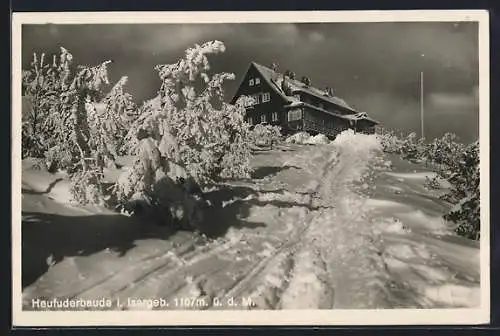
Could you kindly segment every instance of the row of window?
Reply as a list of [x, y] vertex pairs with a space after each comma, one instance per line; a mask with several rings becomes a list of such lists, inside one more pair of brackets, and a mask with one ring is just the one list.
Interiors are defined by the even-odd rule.
[[308, 119], [307, 121], [316, 125], [317, 126], [322, 126], [330, 128], [332, 128], [334, 127], [336, 123], [332, 120], [328, 119], [329, 120], [321, 119], [317, 119], [310, 118], [312, 119]]
[[[333, 121], [335, 120], [329, 118], [325, 120], [324, 118], [319, 117], [315, 117], [309, 116], [308, 121], [315, 123], [313, 124], [322, 125], [328, 127], [333, 127], [337, 123]], [[287, 120], [288, 122], [301, 120], [303, 116], [302, 109], [290, 109], [287, 114]], [[260, 114], [255, 121], [262, 123], [268, 122], [268, 114]], [[279, 116], [278, 112], [271, 112], [271, 122], [275, 122], [279, 121]], [[247, 117], [247, 123], [254, 124], [254, 118], [250, 116]]]
[[270, 100], [270, 93], [268, 92], [264, 92], [266, 93], [259, 93], [251, 95], [248, 95], [252, 98], [253, 102], [249, 102], [248, 105], [249, 106], [267, 102], [271, 101]]
[[[272, 122], [276, 122], [280, 120], [279, 119], [278, 112], [272, 112], [271, 116], [271, 120]], [[265, 114], [261, 114], [259, 120], [260, 118], [260, 123], [266, 123], [267, 121], [267, 115]], [[247, 121], [249, 124], [254, 124], [254, 122], [253, 117], [249, 117], [248, 116]]]
[[260, 84], [260, 78], [256, 77], [258, 78], [253, 78], [249, 79], [249, 86], [252, 86]]

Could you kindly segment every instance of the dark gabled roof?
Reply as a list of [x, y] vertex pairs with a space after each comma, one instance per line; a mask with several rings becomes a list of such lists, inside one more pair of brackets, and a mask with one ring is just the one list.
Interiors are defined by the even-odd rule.
[[[342, 99], [338, 97], [325, 95], [325, 91], [311, 86], [306, 86], [300, 81], [293, 79], [287, 78], [287, 84], [291, 87], [292, 91], [299, 92], [303, 92], [321, 99], [327, 102], [334, 104], [350, 111], [353, 113], [357, 113], [358, 111], [351, 107]], [[274, 82], [274, 87], [289, 101], [295, 99], [292, 97], [286, 96], [281, 89], [281, 83], [283, 79], [283, 75], [274, 71], [271, 69], [255, 62], [251, 62], [268, 82]]]

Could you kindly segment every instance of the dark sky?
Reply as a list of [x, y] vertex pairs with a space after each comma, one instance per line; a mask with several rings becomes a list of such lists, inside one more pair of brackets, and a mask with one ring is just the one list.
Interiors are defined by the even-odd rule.
[[61, 45], [73, 52], [75, 63], [93, 65], [108, 59], [115, 61], [110, 69], [110, 77], [114, 82], [123, 75], [129, 76], [128, 90], [140, 101], [153, 97], [160, 86], [153, 66], [157, 64], [174, 63], [183, 55], [183, 51], [194, 44], [216, 39], [225, 42], [226, 53], [211, 57], [212, 70], [236, 73], [236, 80], [226, 83], [228, 100], [234, 91], [251, 60], [267, 65], [277, 61], [281, 70], [292, 69], [299, 77], [305, 75], [311, 78], [313, 85], [320, 87], [332, 86], [338, 95], [359, 110], [367, 112], [386, 127], [420, 132], [420, 112], [419, 83], [420, 71], [424, 72], [426, 138], [432, 138], [451, 131], [457, 133], [463, 141], [469, 142], [478, 137], [479, 112], [478, 101], [478, 23], [435, 23], [431, 22], [413, 23], [384, 23], [257, 24], [185, 24], [89, 25], [23, 25], [22, 55], [24, 68], [28, 66], [33, 52], [54, 53]]

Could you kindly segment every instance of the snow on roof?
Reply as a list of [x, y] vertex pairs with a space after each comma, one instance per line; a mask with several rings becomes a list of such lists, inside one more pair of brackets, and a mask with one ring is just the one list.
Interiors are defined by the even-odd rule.
[[300, 100], [297, 100], [293, 101], [289, 104], [284, 107], [296, 107], [304, 105], [304, 103], [299, 101]]
[[358, 112], [360, 113], [344, 115], [344, 117], [350, 120], [356, 121], [363, 120], [367, 120], [378, 124], [379, 123], [375, 120], [369, 117], [366, 112]]
[[[356, 113], [356, 110], [350, 106], [342, 99], [338, 97], [325, 95], [325, 90], [318, 89], [312, 86], [306, 86], [300, 81], [293, 79], [287, 78], [287, 84], [291, 87], [292, 91], [297, 91], [304, 92], [324, 100], [340, 106], [350, 110]], [[282, 92], [281, 87], [281, 83], [283, 79], [283, 75], [274, 71], [267, 67], [254, 62], [252, 63], [262, 75], [266, 81], [277, 88], [277, 90], [286, 100], [290, 101], [297, 100], [297, 99], [293, 97], [287, 96]]]
[[305, 86], [302, 82], [295, 80], [288, 79], [288, 82], [292, 88], [292, 90], [297, 91], [304, 92], [324, 100], [328, 101], [346, 108], [351, 110], [355, 110], [350, 106], [342, 99], [338, 97], [325, 95], [325, 91], [311, 86]]
[[[284, 106], [286, 108], [290, 108], [302, 106], [306, 106], [309, 108], [329, 114], [334, 116], [340, 118], [348, 120], [355, 120], [351, 117], [355, 114], [346, 114], [344, 115], [336, 113], [305, 102], [297, 101], [299, 102], [293, 102], [289, 104]], [[377, 123], [376, 121], [367, 117], [366, 120], [368, 120]]]
[[268, 84], [275, 89], [276, 92], [290, 104], [285, 107], [292, 107], [304, 105], [344, 119], [357, 121], [358, 120], [366, 120], [378, 124], [379, 122], [373, 119], [369, 118], [366, 112], [360, 112], [351, 107], [341, 98], [325, 94], [325, 90], [318, 89], [312, 86], [307, 86], [300, 81], [293, 79], [287, 78], [287, 83], [293, 92], [304, 92], [334, 104], [348, 110], [351, 114], [338, 114], [301, 101], [300, 99], [293, 96], [288, 96], [283, 92], [282, 88], [283, 74], [278, 73], [271, 69], [255, 62], [251, 63], [260, 73]]

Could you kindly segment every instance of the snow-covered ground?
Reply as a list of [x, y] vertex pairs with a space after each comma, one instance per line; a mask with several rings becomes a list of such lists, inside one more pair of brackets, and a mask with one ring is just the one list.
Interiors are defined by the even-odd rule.
[[[332, 142], [314, 141], [315, 145], [288, 144], [255, 154], [253, 161], [255, 171], [251, 180], [227, 182], [206, 195], [214, 205], [204, 224], [206, 237], [187, 232], [176, 232], [102, 209], [67, 205], [67, 180], [62, 176], [35, 170], [27, 163], [23, 167], [23, 191], [22, 256], [24, 309], [33, 309], [31, 298], [111, 298], [122, 306], [113, 309], [280, 309], [303, 308], [418, 308], [473, 307], [479, 305], [479, 246], [473, 242], [456, 236], [441, 218], [451, 206], [438, 199], [441, 190], [431, 191], [424, 188], [425, 176], [433, 176], [426, 168], [383, 155], [375, 136], [346, 133]], [[161, 298], [170, 303], [168, 307], [153, 307], [149, 304], [129, 307], [124, 304], [130, 298], [139, 299]], [[116, 178], [116, 172], [108, 171], [109, 179]], [[122, 164], [126, 166], [131, 160], [124, 159]]]

